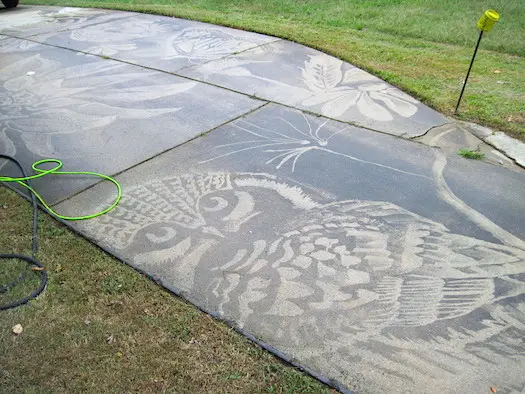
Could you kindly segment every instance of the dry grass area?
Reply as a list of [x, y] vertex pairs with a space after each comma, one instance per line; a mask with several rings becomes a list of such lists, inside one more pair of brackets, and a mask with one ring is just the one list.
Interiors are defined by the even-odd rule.
[[[279, 361], [276, 357], [254, 345], [241, 335], [168, 292], [153, 282], [94, 246], [45, 214], [40, 214], [40, 245], [39, 258], [47, 268], [50, 276], [47, 290], [37, 300], [17, 309], [0, 312], [0, 386], [2, 392], [140, 392], [221, 393], [327, 393], [334, 392], [309, 376]], [[2, 253], [30, 253], [31, 235], [31, 205], [14, 193], [0, 185], [0, 248]], [[20, 273], [25, 265], [12, 261], [0, 264], [0, 283], [4, 284]], [[4, 303], [8, 298], [25, 293], [38, 283], [34, 275], [14, 292], [0, 297], [0, 303]], [[19, 336], [12, 335], [11, 328], [20, 323], [24, 330]]]

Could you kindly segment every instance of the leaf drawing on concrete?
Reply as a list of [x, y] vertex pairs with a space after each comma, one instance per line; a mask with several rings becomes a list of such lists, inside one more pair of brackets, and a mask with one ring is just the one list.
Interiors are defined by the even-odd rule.
[[344, 75], [342, 71], [343, 61], [327, 55], [314, 55], [304, 62], [304, 66], [301, 70], [303, 82], [313, 92], [312, 96], [300, 103], [307, 107], [322, 105], [322, 113], [326, 116], [335, 118], [344, 114], [347, 110], [356, 105], [361, 114], [376, 121], [390, 121], [394, 119], [392, 113], [405, 117], [412, 117], [417, 111], [416, 100], [383, 82], [377, 78], [355, 67], [346, 71]]

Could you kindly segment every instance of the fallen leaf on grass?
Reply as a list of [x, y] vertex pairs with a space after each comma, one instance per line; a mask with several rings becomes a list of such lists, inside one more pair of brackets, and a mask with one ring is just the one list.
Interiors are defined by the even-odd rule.
[[183, 350], [189, 350], [192, 346], [193, 345], [200, 345], [200, 342], [196, 340], [196, 339], [192, 337], [189, 341], [188, 343], [185, 343], [180, 346]]
[[34, 266], [36, 267], [32, 267], [31, 270], [34, 271], [44, 271], [45, 269], [46, 268], [42, 267]]
[[503, 72], [501, 71], [502, 70], [497, 69], [493, 70], [493, 73], [496, 74], [500, 74]]
[[18, 335], [22, 333], [23, 332], [23, 328], [21, 324], [16, 324], [16, 325], [12, 327], [12, 330], [13, 334]]

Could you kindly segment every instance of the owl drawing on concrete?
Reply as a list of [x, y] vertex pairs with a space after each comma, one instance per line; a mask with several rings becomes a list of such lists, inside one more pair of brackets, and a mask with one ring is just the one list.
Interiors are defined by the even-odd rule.
[[[270, 175], [255, 174], [204, 173], [183, 175], [151, 181], [127, 190], [118, 208], [97, 220], [97, 237], [137, 267], [160, 279], [166, 287], [175, 289], [200, 306], [241, 327], [286, 340], [311, 350], [328, 346], [334, 352], [370, 338], [379, 338], [386, 343], [399, 339], [431, 341], [440, 336], [449, 337], [455, 332], [456, 342], [464, 346], [477, 336], [497, 335], [504, 329], [524, 330], [525, 323], [518, 313], [509, 313], [503, 302], [519, 301], [524, 291], [525, 251], [452, 233], [440, 224], [387, 202], [353, 200], [320, 204], [298, 187], [278, 181]], [[469, 326], [470, 317], [481, 314], [496, 324]]]

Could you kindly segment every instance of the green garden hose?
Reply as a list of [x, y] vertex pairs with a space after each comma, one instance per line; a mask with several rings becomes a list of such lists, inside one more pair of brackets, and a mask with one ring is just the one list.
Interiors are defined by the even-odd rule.
[[[0, 176], [0, 182], [14, 182], [28, 189], [40, 202], [47, 211], [52, 215], [63, 220], [82, 220], [91, 219], [102, 215], [114, 209], [118, 204], [121, 198], [122, 193], [120, 184], [114, 179], [103, 174], [93, 172], [81, 171], [57, 171], [63, 167], [63, 163], [57, 159], [45, 159], [33, 163], [32, 168], [37, 174], [30, 176], [25, 176], [17, 178], [2, 176]], [[111, 182], [117, 187], [117, 197], [113, 204], [102, 211], [89, 215], [74, 217], [72, 217], [61, 215], [54, 211], [45, 201], [27, 182], [28, 181], [47, 176], [52, 174], [57, 175], [85, 175], [98, 177]], [[53, 168], [48, 170], [39, 169], [38, 166], [45, 163], [54, 163], [57, 165]]]
[[[17, 254], [0, 254], [0, 259], [12, 259], [25, 261], [27, 264], [25, 271], [15, 280], [5, 285], [0, 285], [0, 293], [6, 293], [16, 285], [24, 280], [27, 274], [31, 271], [35, 271], [39, 273], [41, 277], [41, 281], [39, 287], [28, 296], [9, 303], [0, 305], [0, 310], [4, 310], [14, 308], [24, 304], [35, 298], [45, 289], [47, 282], [47, 273], [44, 267], [35, 257], [38, 250], [37, 226], [38, 208], [37, 199], [42, 204], [43, 208], [53, 216], [63, 220], [82, 220], [91, 219], [102, 215], [114, 209], [120, 201], [122, 193], [121, 186], [115, 179], [100, 173], [83, 171], [58, 171], [63, 167], [63, 163], [59, 160], [55, 159], [46, 159], [35, 162], [32, 167], [36, 174], [27, 176], [21, 164], [13, 157], [6, 155], [0, 154], [0, 158], [6, 159], [15, 163], [22, 173], [22, 177], [14, 177], [0, 176], [0, 182], [12, 183], [16, 183], [29, 190], [31, 199], [33, 206], [33, 226], [32, 249], [32, 255], [28, 256]], [[39, 194], [33, 188], [29, 181], [50, 175], [81, 175], [94, 176], [112, 182], [117, 188], [117, 196], [114, 202], [110, 206], [103, 210], [89, 215], [72, 217], [59, 214], [52, 209]], [[46, 171], [38, 167], [45, 163], [53, 163], [57, 165], [53, 168]]]

